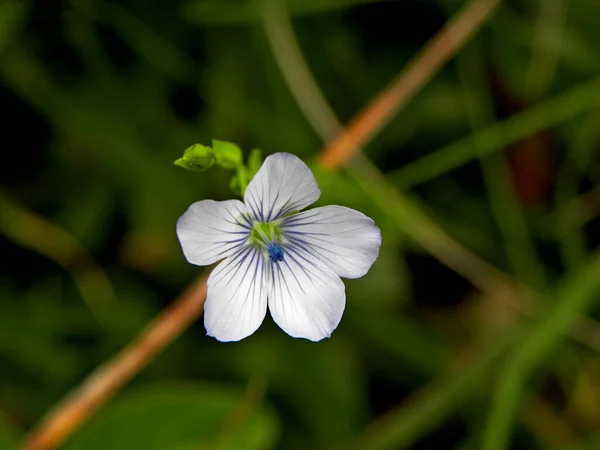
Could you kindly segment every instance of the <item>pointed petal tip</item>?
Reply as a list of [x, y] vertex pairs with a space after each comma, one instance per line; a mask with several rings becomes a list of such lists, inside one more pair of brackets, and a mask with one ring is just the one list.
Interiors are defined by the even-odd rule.
[[317, 200], [321, 194], [310, 168], [298, 157], [289, 153], [280, 152], [268, 156], [259, 170], [247, 187], [244, 197], [244, 202], [248, 208], [252, 210], [257, 220], [268, 222], [277, 219], [290, 212], [302, 210]]

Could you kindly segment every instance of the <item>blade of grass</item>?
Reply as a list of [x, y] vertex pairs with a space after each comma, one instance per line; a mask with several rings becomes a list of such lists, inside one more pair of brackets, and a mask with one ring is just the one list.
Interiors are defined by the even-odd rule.
[[488, 263], [466, 249], [439, 227], [435, 221], [426, 214], [416, 201], [407, 196], [400, 193], [394, 187], [367, 158], [360, 155], [351, 163], [347, 167], [348, 173], [372, 198], [375, 203], [379, 208], [393, 219], [396, 224], [409, 238], [413, 240], [443, 263], [470, 281], [473, 285], [494, 298], [502, 297], [510, 291], [513, 295], [518, 289], [510, 278]]
[[96, 2], [92, 3], [80, 0], [70, 0], [71, 4], [82, 14], [90, 20], [114, 29], [118, 32], [121, 38], [152, 64], [168, 75], [171, 79], [184, 83], [194, 79], [194, 75], [199, 69], [197, 65], [189, 55], [160, 35], [138, 18], [129, 12], [125, 7], [113, 2]]
[[300, 47], [292, 30], [292, 25], [282, 0], [256, 0], [257, 8], [261, 17], [271, 50], [293, 96], [313, 128], [325, 143], [332, 138], [342, 129], [342, 125], [330, 107], [319, 87], [302, 55]]
[[[189, 1], [182, 7], [182, 15], [190, 21], [203, 26], [208, 26], [232, 24], [242, 24], [250, 22], [258, 22], [261, 18], [259, 13], [250, 2], [234, 3], [229, 4], [220, 0], [211, 0]], [[286, 6], [292, 16], [302, 16], [325, 13], [361, 5], [377, 3], [391, 0], [286, 0]]]
[[[501, 153], [481, 157], [480, 163], [484, 180], [487, 190], [491, 209], [503, 239], [505, 249], [514, 272], [522, 282], [537, 290], [543, 290], [546, 284], [539, 260], [529, 232], [524, 213], [519, 203], [505, 155]], [[470, 48], [457, 57], [457, 70], [466, 93], [465, 111], [472, 129], [476, 131], [494, 121], [491, 93], [484, 77], [485, 69], [481, 63], [483, 61], [481, 51], [477, 43], [473, 43]]]
[[[583, 73], [592, 73], [600, 68], [600, 64], [592, 40], [587, 40], [582, 31], [574, 27], [567, 27], [563, 29], [556, 29], [555, 26], [563, 26], [559, 23], [546, 22], [545, 26], [549, 31], [544, 37], [545, 51], [557, 55], [560, 64]], [[509, 8], [505, 8], [496, 14], [496, 19], [489, 26], [494, 39], [506, 46], [514, 48], [524, 52], [529, 52], [536, 32], [534, 23], [527, 16]], [[511, 66], [508, 70], [515, 70]], [[591, 6], [594, 2], [588, 2]]]
[[539, 2], [539, 12], [536, 20], [534, 42], [532, 46], [533, 52], [527, 74], [527, 82], [529, 98], [534, 99], [541, 97], [550, 89], [556, 72], [559, 54], [555, 49], [550, 42], [559, 42], [559, 46], [563, 46], [563, 37], [567, 20], [568, 0], [556, 0]]
[[584, 236], [580, 228], [576, 227], [569, 229], [569, 224], [573, 223], [572, 209], [568, 206], [573, 198], [577, 196], [581, 179], [588, 166], [600, 140], [600, 113], [595, 113], [579, 127], [570, 147], [566, 153], [565, 159], [558, 174], [555, 192], [555, 209], [544, 218], [544, 222], [549, 224], [549, 228], [554, 230], [554, 236], [559, 246], [564, 266], [570, 269], [577, 266], [583, 259], [586, 253]]
[[502, 372], [495, 393], [491, 410], [484, 432], [482, 450], [503, 450], [509, 448], [511, 428], [526, 393], [527, 382], [536, 370], [549, 356], [553, 348], [560, 343], [562, 337], [593, 305], [600, 290], [600, 252], [598, 252], [580, 268], [568, 274], [554, 294], [555, 305], [544, 320], [537, 322], [519, 345], [514, 350]]
[[[367, 159], [360, 156], [356, 161], [348, 166], [348, 171], [372, 198], [374, 203], [389, 215], [404, 233], [441, 261], [472, 282], [476, 287], [509, 306], [521, 314], [537, 321], [541, 320], [539, 309], [535, 309], [528, 300], [540, 294], [517, 285], [515, 281], [475, 255], [466, 250], [437, 226], [435, 222], [425, 215], [421, 206], [414, 200], [405, 195], [400, 194]], [[586, 317], [582, 317], [568, 332], [568, 336], [596, 351], [600, 351], [600, 327], [598, 323]]]
[[69, 234], [54, 224], [23, 207], [0, 191], [0, 232], [16, 244], [30, 249], [49, 258], [66, 270], [71, 276], [82, 298], [98, 322], [106, 326], [112, 323], [110, 309], [111, 304], [117, 301], [116, 296], [107, 275], [94, 261], [87, 251]]
[[[139, 56], [172, 80], [196, 89], [201, 97], [205, 95], [198, 82], [197, 76], [205, 71], [205, 66], [197, 62], [188, 54], [124, 7], [114, 2], [101, 2], [91, 3], [81, 0], [70, 0], [74, 7], [92, 23], [108, 27], [119, 35], [135, 52]], [[228, 108], [230, 99], [215, 94], [208, 97], [212, 109], [217, 113], [241, 125], [245, 125], [241, 118], [245, 115], [240, 111], [233, 111]], [[266, 124], [268, 120], [265, 116], [265, 106], [252, 97], [246, 96], [240, 97], [238, 92], [234, 100], [240, 104], [248, 104], [258, 121], [253, 125]], [[190, 134], [198, 132], [190, 129]], [[267, 126], [273, 126], [270, 122]]]
[[348, 163], [359, 150], [360, 146], [367, 144], [380, 129], [384, 127], [397, 112], [420, 91], [423, 86], [429, 81], [450, 58], [458, 52], [490, 17], [500, 3], [500, 0], [472, 0], [465, 5], [423, 48], [395, 79], [365, 107], [351, 119], [346, 129], [337, 135], [319, 156], [319, 161], [322, 166], [330, 169]]
[[102, 45], [101, 39], [96, 29], [88, 19], [76, 11], [67, 11], [64, 15], [64, 23], [67, 39], [78, 49], [84, 63], [91, 78], [98, 83], [107, 95], [111, 95], [115, 81], [115, 72], [111, 65], [106, 52]]
[[407, 448], [421, 437], [429, 430], [442, 422], [453, 411], [484, 387], [484, 382], [507, 349], [516, 342], [521, 333], [518, 329], [510, 329], [501, 336], [496, 338], [470, 363], [460, 362], [460, 371], [444, 376], [413, 396], [396, 408], [392, 410], [367, 427], [358, 437], [355, 442], [346, 448], [376, 450]]
[[498, 151], [524, 138], [583, 113], [600, 105], [600, 78], [596, 78], [569, 91], [514, 116], [503, 122], [498, 123], [457, 142], [436, 151], [429, 155], [419, 159], [394, 172], [391, 176], [395, 185], [402, 189], [406, 189], [426, 182], [476, 159]]
[[552, 212], [545, 220], [552, 221], [554, 225], [559, 224], [555, 231], [555, 235], [560, 244], [561, 238], [571, 235], [575, 232], [580, 236], [581, 240], [578, 244], [581, 244], [581, 250], [582, 254], [585, 252], [584, 239], [581, 232], [577, 233], [583, 227], [598, 216], [600, 209], [600, 187], [596, 186], [590, 190], [565, 201], [561, 208]]

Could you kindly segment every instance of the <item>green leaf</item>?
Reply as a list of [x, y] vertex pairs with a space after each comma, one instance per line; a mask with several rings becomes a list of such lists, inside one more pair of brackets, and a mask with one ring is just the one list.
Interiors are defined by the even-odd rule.
[[235, 144], [230, 142], [215, 140], [213, 138], [213, 148], [217, 164], [226, 169], [235, 169], [242, 165], [242, 150]]
[[189, 170], [196, 171], [204, 171], [212, 167], [216, 160], [215, 153], [212, 148], [199, 144], [194, 144], [186, 149], [183, 156], [175, 161], [174, 164]]
[[137, 449], [152, 450], [214, 448], [217, 444], [220, 449], [257, 450], [274, 448], [278, 435], [278, 424], [276, 418], [265, 405], [258, 405], [246, 396], [215, 386], [187, 384], [153, 384], [139, 388], [124, 395], [85, 424], [66, 446], [64, 450], [126, 450]]

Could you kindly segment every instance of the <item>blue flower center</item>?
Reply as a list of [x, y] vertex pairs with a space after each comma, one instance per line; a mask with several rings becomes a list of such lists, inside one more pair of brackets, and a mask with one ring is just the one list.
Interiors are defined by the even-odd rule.
[[269, 244], [267, 250], [268, 254], [270, 258], [273, 262], [279, 261], [283, 261], [284, 259], [284, 253], [280, 246], [275, 242], [276, 243]]

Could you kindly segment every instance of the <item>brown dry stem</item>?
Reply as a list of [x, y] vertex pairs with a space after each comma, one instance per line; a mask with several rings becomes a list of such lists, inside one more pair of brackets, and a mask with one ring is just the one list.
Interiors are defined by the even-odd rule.
[[502, 0], [478, 0], [470, 3], [449, 22], [421, 51], [392, 82], [389, 86], [380, 93], [350, 121], [347, 127], [333, 139], [319, 157], [319, 162], [324, 168], [333, 169], [347, 164], [358, 151], [360, 147], [364, 145], [412, 98], [469, 39], [487, 20]]

